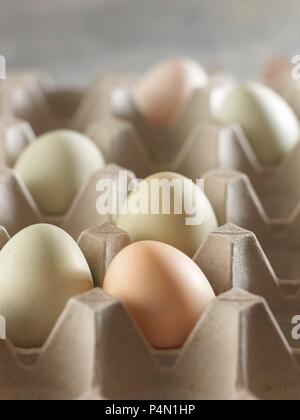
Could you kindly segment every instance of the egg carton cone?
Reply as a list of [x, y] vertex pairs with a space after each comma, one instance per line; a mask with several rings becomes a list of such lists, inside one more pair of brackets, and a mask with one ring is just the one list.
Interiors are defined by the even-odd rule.
[[253, 232], [257, 237], [272, 266], [278, 277], [284, 280], [289, 280], [300, 279], [300, 265], [299, 261], [300, 243], [300, 202], [290, 217], [274, 218], [270, 218], [263, 204], [249, 179], [245, 174], [227, 169], [219, 169], [210, 172], [204, 175], [204, 185], [205, 191], [216, 213], [220, 226], [229, 223], [233, 223], [243, 228]]
[[81, 89], [58, 87], [48, 74], [29, 72], [9, 75], [7, 79], [0, 82], [0, 136], [1, 158], [0, 163], [12, 167], [19, 155], [30, 142], [34, 140], [34, 133], [38, 136], [48, 131], [58, 129], [73, 129], [84, 133], [92, 123], [103, 117], [111, 116], [111, 92], [120, 85], [125, 83], [129, 85], [131, 80], [130, 76], [114, 74], [102, 74], [92, 85], [85, 89]]
[[[179, 141], [174, 140], [170, 134], [162, 131], [159, 140], [155, 137], [149, 128], [148, 134], [142, 133], [132, 121], [111, 117], [101, 119], [89, 127], [87, 132], [103, 152], [107, 162], [113, 162], [131, 170], [140, 178], [144, 178], [155, 173], [166, 171], [171, 171], [180, 173], [191, 179], [200, 179], [206, 172], [220, 168], [228, 168], [242, 172], [248, 175], [269, 216], [273, 218], [287, 217], [291, 215], [300, 201], [300, 190], [298, 182], [300, 175], [300, 142], [283, 160], [277, 167], [264, 167], [260, 164], [243, 131], [239, 126], [223, 126], [201, 121], [193, 127], [187, 136], [181, 136]], [[157, 160], [155, 156], [162, 156], [162, 160]]]
[[41, 213], [32, 196], [14, 170], [0, 165], [0, 225], [12, 236], [21, 230], [31, 225], [38, 223], [49, 223], [57, 225], [66, 231], [76, 240], [77, 240], [82, 231], [105, 222], [114, 222], [114, 215], [97, 212], [97, 202], [105, 192], [103, 191], [98, 191], [98, 184], [102, 179], [115, 181], [116, 187], [111, 193], [111, 200], [118, 202], [127, 195], [127, 185], [118, 183], [119, 175], [120, 171], [127, 174], [128, 183], [135, 178], [133, 174], [115, 165], [108, 165], [101, 170], [94, 173], [78, 193], [66, 214], [61, 217], [50, 217]]

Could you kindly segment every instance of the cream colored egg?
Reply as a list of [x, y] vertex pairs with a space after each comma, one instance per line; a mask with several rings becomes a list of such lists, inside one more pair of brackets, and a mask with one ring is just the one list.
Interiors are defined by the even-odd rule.
[[104, 290], [122, 301], [129, 312], [137, 322], [145, 336], [153, 347], [160, 349], [176, 349], [182, 347], [209, 304], [216, 297], [208, 281], [203, 273], [193, 261], [180, 251], [165, 244], [147, 241], [131, 245], [119, 253], [109, 268], [104, 281]]
[[16, 171], [31, 193], [38, 206], [43, 214], [57, 216], [65, 214], [68, 210], [77, 194], [94, 172], [103, 168], [105, 164], [103, 156], [94, 143], [87, 137], [77, 132], [66, 130], [50, 132], [42, 136], [35, 142], [26, 149], [19, 159], [15, 167]]
[[176, 120], [188, 100], [195, 89], [203, 87], [208, 83], [208, 77], [204, 69], [196, 62], [192, 60], [174, 59], [159, 64], [152, 69], [136, 84], [133, 96], [137, 107], [148, 123], [152, 125], [166, 127], [172, 125]]
[[236, 86], [231, 89], [215, 113], [215, 117], [219, 122], [227, 124], [239, 124], [244, 131], [259, 161], [264, 165], [271, 165], [278, 164], [286, 154], [290, 152], [296, 145], [300, 138], [300, 128], [298, 119], [296, 115], [289, 105], [275, 92], [266, 86], [256, 83], [247, 83], [247, 84]]
[[6, 321], [8, 338], [19, 348], [37, 348], [43, 345], [70, 298], [93, 289], [93, 282], [89, 267], [79, 247], [69, 235], [58, 227], [42, 224], [28, 227], [12, 238], [4, 247], [0, 253], [0, 315], [5, 317]]
[[189, 256], [193, 257], [204, 240], [207, 238], [208, 234], [218, 228], [218, 223], [213, 209], [209, 201], [200, 187], [187, 178], [175, 173], [159, 173], [148, 178], [139, 185], [138, 189], [130, 194], [126, 203], [122, 211], [117, 220], [117, 226], [127, 232], [134, 242], [149, 240], [162, 242], [170, 245], [182, 251]]

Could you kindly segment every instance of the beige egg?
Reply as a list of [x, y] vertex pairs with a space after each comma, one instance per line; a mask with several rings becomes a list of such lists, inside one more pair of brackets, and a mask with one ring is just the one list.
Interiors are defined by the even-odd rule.
[[38, 348], [42, 346], [50, 333], [69, 299], [92, 289], [93, 285], [92, 277], [87, 262], [79, 247], [69, 235], [58, 227], [42, 224], [28, 227], [12, 238], [4, 247], [0, 253], [0, 315], [5, 317], [7, 326], [7, 337], [19, 348]]
[[26, 149], [19, 159], [15, 167], [16, 171], [27, 187], [37, 204], [43, 214], [48, 215], [59, 216], [65, 214], [68, 210], [77, 194], [83, 186], [87, 182], [94, 172], [103, 168], [105, 164], [104, 159], [101, 153], [94, 143], [87, 137], [77, 132], [66, 130], [60, 130], [47, 133], [39, 138]]
[[258, 159], [264, 165], [271, 165], [278, 164], [283, 158], [288, 153], [295, 147], [300, 138], [300, 128], [298, 119], [296, 115], [289, 105], [275, 92], [266, 86], [256, 83], [247, 83], [242, 85], [236, 86], [231, 89], [220, 106], [215, 112], [215, 117], [219, 122], [227, 124], [239, 124], [244, 131]]
[[174, 123], [183, 109], [187, 101], [195, 90], [204, 86], [208, 83], [208, 77], [204, 69], [196, 62], [192, 60], [174, 59], [159, 64], [153, 68], [136, 84], [133, 95], [135, 103], [138, 109], [148, 123], [154, 126], [168, 127]]
[[213, 290], [205, 276], [198, 266], [188, 257], [178, 250], [168, 245], [157, 242], [146, 241], [130, 245], [116, 256], [109, 268], [104, 281], [104, 290], [113, 296], [121, 300], [135, 320], [152, 346], [158, 349], [177, 349], [182, 347], [209, 304], [215, 297]]
[[178, 174], [168, 172], [156, 174], [146, 179], [139, 185], [138, 189], [130, 194], [125, 205], [117, 219], [117, 226], [129, 234], [133, 242], [148, 240], [158, 241], [168, 244], [177, 248], [192, 258], [200, 246], [210, 233], [218, 228], [218, 223], [213, 209], [209, 201], [200, 187], [190, 180]]

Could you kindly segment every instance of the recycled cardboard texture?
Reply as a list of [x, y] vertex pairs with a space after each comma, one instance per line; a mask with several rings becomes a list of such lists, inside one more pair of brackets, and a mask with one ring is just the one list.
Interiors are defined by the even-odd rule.
[[109, 298], [99, 288], [70, 302], [43, 350], [33, 365], [22, 366], [17, 360], [15, 351], [6, 341], [0, 345], [0, 359], [2, 374], [0, 380], [0, 391], [1, 399], [71, 399], [88, 398], [91, 393], [95, 398], [116, 399], [238, 399], [241, 394], [243, 399], [251, 397], [257, 399], [299, 398], [300, 384], [300, 373], [299, 368], [265, 303], [261, 299], [240, 291], [233, 291], [221, 297], [211, 305], [195, 329], [192, 335], [171, 366], [161, 364], [140, 333], [133, 321], [119, 302]]
[[300, 343], [292, 338], [292, 320], [295, 315], [298, 315], [300, 303], [300, 280], [294, 280], [288, 281], [279, 279], [274, 272], [255, 235], [250, 232], [230, 224], [228, 224], [209, 236], [200, 249], [194, 260], [204, 272], [209, 280], [216, 294], [219, 295], [231, 289], [241, 289], [264, 298], [275, 317], [283, 333], [291, 348], [295, 350], [300, 349]]
[[204, 175], [205, 183], [205, 191], [216, 212], [220, 225], [230, 222], [249, 230], [255, 233], [262, 247], [269, 259], [273, 268], [278, 276], [283, 279], [300, 279], [300, 264], [299, 260], [300, 244], [300, 206], [296, 208], [292, 216], [279, 219], [271, 219], [267, 214], [264, 207], [256, 193], [247, 176], [241, 173], [226, 169], [221, 169], [210, 172]]
[[[131, 243], [129, 236], [124, 232], [106, 222], [105, 224], [94, 227], [82, 232], [78, 239], [78, 243], [86, 258], [92, 273], [94, 281], [95, 287], [102, 287], [105, 274], [110, 264], [114, 258], [120, 251]], [[104, 256], [104, 258], [99, 258], [99, 254]]]

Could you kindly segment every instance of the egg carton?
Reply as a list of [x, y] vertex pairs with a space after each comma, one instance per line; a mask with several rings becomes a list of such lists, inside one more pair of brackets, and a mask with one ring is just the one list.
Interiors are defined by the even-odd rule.
[[[51, 130], [61, 128], [70, 128], [84, 133], [97, 121], [117, 114], [125, 118], [135, 109], [131, 99], [130, 93], [137, 76], [133, 74], [119, 74], [109, 73], [101, 76], [87, 89], [67, 89], [57, 87], [48, 74], [29, 72], [30, 73], [13, 74], [0, 84], [0, 130], [4, 130], [4, 142], [2, 146], [6, 152], [6, 162], [10, 165], [14, 163], [21, 150], [32, 140], [33, 132], [38, 135]], [[212, 70], [207, 88], [196, 89], [176, 121], [168, 130], [151, 129], [148, 125], [146, 130], [149, 148], [155, 143], [156, 145], [152, 150], [157, 160], [162, 160], [170, 155], [170, 147], [165, 137], [172, 138], [173, 145], [181, 144], [199, 122], [209, 120], [209, 96], [212, 88], [228, 81], [230, 76]], [[136, 122], [143, 132], [145, 123], [136, 110], [135, 115]], [[10, 139], [11, 128], [18, 134], [18, 141]]]
[[300, 168], [300, 144], [285, 157], [281, 164], [274, 168], [263, 167], [257, 159], [241, 127], [213, 125], [210, 121], [210, 96], [214, 88], [232, 83], [232, 78], [221, 73], [212, 74], [207, 88], [198, 89], [194, 92], [176, 123], [169, 128], [162, 129], [150, 127], [134, 105], [131, 93], [136, 76], [109, 74], [103, 75], [86, 90], [58, 89], [48, 75], [31, 73], [9, 76], [7, 80], [0, 83], [0, 164], [12, 167], [22, 151], [35, 139], [35, 135], [57, 128], [71, 128], [85, 133], [91, 137], [102, 151], [108, 163], [114, 163], [131, 170], [141, 179], [160, 171], [175, 171], [193, 179], [201, 178], [204, 173], [217, 168], [230, 168], [247, 174], [269, 217], [273, 219], [292, 217], [300, 203], [300, 190], [298, 184]]
[[[299, 203], [295, 181], [288, 186], [287, 173], [297, 172], [297, 165], [290, 162], [284, 178], [274, 182], [276, 170], [262, 174], [251, 166], [255, 175], [260, 174], [253, 189], [247, 177], [232, 171], [217, 171], [205, 175], [205, 189], [222, 224], [230, 220], [254, 231], [263, 245], [264, 252], [254, 234], [231, 225], [227, 225], [210, 235], [193, 259], [205, 273], [219, 297], [208, 309], [181, 351], [156, 352], [150, 347], [137, 326], [120, 303], [104, 294], [100, 289], [106, 270], [114, 256], [131, 241], [127, 234], [108, 224], [90, 228], [102, 222], [112, 223], [114, 219], [100, 217], [96, 210], [96, 184], [101, 176], [118, 176], [120, 168], [113, 166], [95, 174], [92, 181], [80, 192], [68, 214], [61, 220], [48, 219], [40, 214], [28, 191], [12, 170], [3, 167], [0, 174], [1, 220], [0, 247], [9, 240], [8, 230], [11, 235], [26, 226], [42, 221], [49, 221], [60, 225], [77, 240], [87, 259], [97, 288], [88, 294], [70, 301], [43, 349], [32, 351], [17, 350], [8, 340], [0, 342], [0, 399], [251, 399], [298, 399], [300, 394], [299, 345], [291, 336], [292, 319], [297, 313], [300, 283], [296, 280], [282, 280], [278, 278], [271, 264], [278, 265], [276, 273], [282, 271], [297, 272], [285, 261], [292, 249], [295, 267], [297, 263], [297, 217], [283, 217]], [[224, 165], [218, 160], [236, 161], [236, 169], [242, 169], [255, 157], [243, 133], [237, 128], [214, 127], [203, 123], [194, 129], [192, 146], [184, 145], [185, 151], [172, 167], [163, 163], [153, 165], [150, 173], [166, 170], [175, 170], [195, 179], [207, 171]], [[154, 159], [141, 159], [148, 151], [131, 123], [106, 117], [88, 129], [107, 156], [115, 153], [120, 162], [132, 162], [141, 171], [147, 171]], [[0, 123], [0, 144], [12, 163], [17, 157], [17, 152], [28, 145], [21, 140], [30, 134], [29, 141], [34, 141], [32, 126], [39, 133], [32, 117], [16, 122], [16, 115], [10, 110], [7, 115], [11, 122], [10, 132]], [[40, 124], [41, 132], [61, 126], [66, 128], [66, 119], [58, 125]], [[275, 258], [279, 248], [282, 257]], [[275, 189], [281, 194], [277, 200]]]
[[98, 119], [111, 115], [111, 94], [114, 89], [123, 84], [130, 85], [133, 78], [129, 76], [120, 74], [102, 74], [91, 86], [86, 89], [59, 88], [48, 74], [29, 72], [9, 75], [7, 79], [0, 82], [0, 164], [12, 167], [22, 151], [38, 136], [48, 131], [58, 129], [73, 129], [84, 133], [90, 125]]
[[[25, 351], [15, 348], [8, 340], [0, 341], [0, 400], [82, 400], [119, 399], [187, 400], [194, 399], [255, 400], [300, 399], [300, 369], [297, 353], [292, 351], [279, 325], [265, 300], [241, 289], [233, 289], [219, 296], [208, 308], [181, 350], [159, 351], [151, 348], [136, 323], [120, 302], [106, 294], [99, 287], [81, 296], [71, 299], [42, 349]], [[262, 290], [264, 278], [267, 291], [272, 296], [272, 283], [264, 270], [264, 261], [258, 254], [259, 246], [253, 234], [229, 224], [209, 236], [195, 257], [195, 261], [202, 266], [215, 290], [224, 291], [235, 285]], [[128, 235], [111, 225], [104, 224], [82, 233], [78, 242], [86, 256], [97, 285], [101, 286], [106, 270], [115, 254], [130, 241]]]
[[[292, 321], [294, 317], [300, 315], [300, 280], [282, 280], [275, 273], [271, 263], [254, 233], [241, 228], [231, 223], [227, 223], [215, 232], [210, 234], [193, 258], [196, 263], [205, 274], [213, 288], [216, 295], [218, 296], [233, 289], [240, 289], [261, 297], [265, 299], [273, 313], [290, 347], [295, 350], [300, 349], [300, 341], [294, 340], [292, 334]], [[98, 259], [99, 249], [103, 249], [103, 241], [107, 249], [114, 249], [116, 243], [118, 252], [131, 242], [129, 235], [125, 232], [119, 237], [121, 231], [112, 225], [105, 224], [86, 231], [79, 238], [78, 242], [88, 262], [94, 279], [98, 279], [95, 284], [101, 288], [106, 270], [103, 270], [103, 263]], [[110, 263], [116, 254], [106, 251]], [[109, 236], [110, 229], [112, 229], [113, 235]], [[110, 239], [112, 245], [107, 245]]]
[[117, 195], [110, 198], [113, 200], [118, 200], [127, 193], [127, 185], [117, 183], [120, 171], [126, 172], [128, 183], [135, 178], [133, 174], [115, 165], [108, 165], [101, 170], [94, 173], [78, 193], [67, 213], [61, 217], [52, 217], [42, 214], [29, 191], [25, 185], [13, 169], [4, 166], [0, 166], [0, 225], [12, 236], [28, 226], [38, 223], [49, 223], [57, 225], [66, 231], [76, 240], [77, 240], [81, 232], [89, 228], [105, 222], [114, 222], [114, 216], [109, 214], [100, 214], [97, 210], [96, 204], [98, 200], [103, 192], [97, 191], [97, 185], [103, 179], [108, 179], [115, 180], [116, 188], [112, 193]]
[[[298, 182], [300, 175], [300, 142], [291, 152], [286, 155], [281, 163], [275, 167], [265, 167], [260, 164], [246, 136], [241, 127], [233, 125], [229, 126], [215, 124], [210, 121], [207, 99], [211, 90], [204, 90], [195, 94], [186, 110], [185, 120], [180, 120], [177, 126], [169, 129], [153, 129], [145, 122], [132, 103], [130, 108], [131, 112], [122, 113], [115, 109], [116, 116], [103, 117], [90, 126], [87, 132], [103, 152], [107, 162], [114, 162], [133, 171], [138, 177], [143, 178], [158, 172], [167, 171], [178, 172], [192, 179], [200, 179], [206, 172], [219, 168], [230, 168], [247, 174], [251, 181], [270, 218], [290, 217], [300, 203], [300, 190]], [[193, 120], [193, 124], [188, 124], [189, 118]]]
[[[248, 177], [244, 174], [227, 169], [220, 169], [204, 174], [204, 186], [205, 192], [213, 206], [220, 226], [230, 222], [254, 232], [270, 261], [277, 275], [283, 279], [300, 279], [300, 265], [298, 256], [300, 248], [300, 206], [291, 218], [273, 219], [269, 218]], [[26, 187], [13, 170], [5, 167], [0, 168], [0, 194], [2, 206], [0, 213], [0, 224], [12, 235], [29, 225], [42, 222], [55, 224], [67, 231], [76, 241], [81, 232], [89, 228], [105, 222], [114, 223], [116, 215], [98, 214], [96, 204], [102, 192], [97, 191], [97, 186], [100, 181], [108, 178], [116, 181], [115, 197], [111, 197], [112, 201], [118, 202], [119, 197], [125, 197], [128, 185], [118, 183], [120, 171], [126, 172], [128, 184], [134, 179], [134, 174], [115, 165], [109, 165], [102, 170], [96, 172], [78, 194], [66, 215], [60, 218], [42, 215]], [[119, 188], [123, 189], [119, 195]]]
[[204, 174], [204, 184], [205, 192], [209, 199], [216, 213], [220, 225], [230, 222], [253, 232], [257, 237], [277, 276], [288, 283], [288, 280], [300, 279], [300, 265], [299, 261], [300, 243], [300, 206], [298, 206], [290, 217], [274, 218], [269, 217], [249, 178], [243, 173], [227, 169], [219, 169]]

